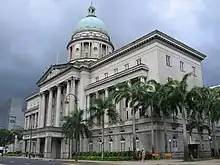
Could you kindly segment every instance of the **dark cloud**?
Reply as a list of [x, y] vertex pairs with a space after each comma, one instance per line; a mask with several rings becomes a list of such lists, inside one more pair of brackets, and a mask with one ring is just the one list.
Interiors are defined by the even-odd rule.
[[[90, 0], [18, 0], [6, 0], [0, 2], [0, 92], [0, 103], [11, 96], [24, 97], [36, 89], [35, 82], [50, 65], [56, 62], [56, 55], [59, 51], [61, 61], [67, 60], [66, 44], [69, 40], [78, 21], [86, 15], [87, 9], [90, 4]], [[99, 18], [103, 20], [108, 28], [109, 34], [116, 48], [121, 46], [157, 28], [182, 41], [206, 53], [208, 57], [204, 64], [205, 81], [206, 85], [216, 84], [220, 83], [220, 75], [218, 62], [220, 58], [219, 54], [220, 52], [218, 45], [220, 35], [218, 30], [220, 23], [219, 12], [217, 7], [220, 4], [214, 0], [207, 1], [203, 0], [178, 0], [166, 0], [166, 4], [163, 0], [137, 0], [122, 0], [118, 1], [106, 0], [93, 0], [93, 5], [97, 8], [96, 12]]]

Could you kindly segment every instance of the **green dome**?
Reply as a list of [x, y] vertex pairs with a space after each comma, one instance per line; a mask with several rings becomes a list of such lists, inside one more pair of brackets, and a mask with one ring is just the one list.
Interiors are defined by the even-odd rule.
[[83, 30], [97, 30], [102, 32], [107, 33], [107, 30], [105, 25], [103, 21], [99, 19], [95, 16], [95, 8], [92, 6], [90, 6], [88, 10], [88, 14], [87, 17], [84, 18], [79, 21], [76, 27], [75, 32], [77, 32]]

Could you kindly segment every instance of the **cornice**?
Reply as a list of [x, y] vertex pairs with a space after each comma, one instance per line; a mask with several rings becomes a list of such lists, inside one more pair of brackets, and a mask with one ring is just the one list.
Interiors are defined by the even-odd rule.
[[140, 70], [144, 70], [147, 71], [150, 69], [146, 66], [148, 65], [142, 64], [138, 65], [137, 65], [126, 70], [124, 70], [120, 72], [119, 72], [116, 74], [114, 74], [106, 78], [100, 80], [96, 82], [90, 84], [85, 87], [85, 90], [88, 90], [101, 85], [110, 81], [112, 81], [119, 78], [130, 74], [134, 72], [136, 72]]
[[77, 39], [73, 40], [70, 40], [66, 47], [67, 50], [69, 46], [70, 45], [75, 42], [87, 40], [91, 40], [94, 41], [95, 40], [103, 42], [111, 46], [113, 49], [114, 51], [114, 46], [110, 40], [109, 41], [99, 38], [84, 37], [82, 38]]
[[110, 54], [98, 60], [92, 65], [91, 64], [91, 69], [95, 68], [121, 55], [131, 51], [139, 47], [152, 41], [154, 42], [158, 41], [158, 40], [163, 42], [166, 43], [172, 47], [176, 48], [179, 50], [191, 55], [193, 57], [198, 59], [202, 61], [202, 60], [207, 56], [202, 53], [192, 48], [173, 38], [163, 33], [158, 30], [156, 30], [152, 32], [130, 43], [122, 47]]
[[35, 106], [30, 108], [25, 111], [25, 114], [29, 113], [35, 110], [39, 109], [39, 105], [37, 105]]
[[41, 82], [38, 82], [37, 84], [39, 87], [45, 84], [46, 83], [50, 82], [56, 78], [62, 75], [68, 71], [74, 68], [75, 69], [80, 69], [80, 67], [75, 66], [71, 65], [69, 66], [65, 69], [52, 77], [51, 78]]
[[26, 97], [25, 100], [27, 101], [34, 98], [39, 96], [39, 92], [36, 92]]
[[[62, 128], [60, 127], [55, 127], [49, 126], [51, 127], [46, 127], [34, 129], [32, 129], [32, 133], [35, 134], [45, 132], [55, 132], [62, 133]], [[30, 135], [30, 130], [25, 130], [23, 134], [26, 135]]]

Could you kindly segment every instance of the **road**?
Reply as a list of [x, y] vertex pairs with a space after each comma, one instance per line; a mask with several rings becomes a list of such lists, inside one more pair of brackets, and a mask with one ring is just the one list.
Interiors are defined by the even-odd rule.
[[10, 157], [2, 158], [0, 156], [0, 165], [77, 165], [75, 164], [80, 165], [102, 165], [98, 163], [87, 163], [89, 162], [83, 163], [77, 163], [71, 162], [65, 163], [60, 161], [56, 161], [40, 160], [34, 159], [18, 158], [8, 158]]

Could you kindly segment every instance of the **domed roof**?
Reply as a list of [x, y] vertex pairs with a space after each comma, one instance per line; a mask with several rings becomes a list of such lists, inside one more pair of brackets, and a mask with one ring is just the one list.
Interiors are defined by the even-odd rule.
[[95, 8], [92, 6], [90, 6], [88, 10], [88, 15], [84, 18], [79, 21], [76, 27], [75, 32], [78, 32], [84, 30], [97, 30], [102, 32], [107, 33], [107, 30], [105, 25], [103, 21], [99, 19], [95, 16]]

